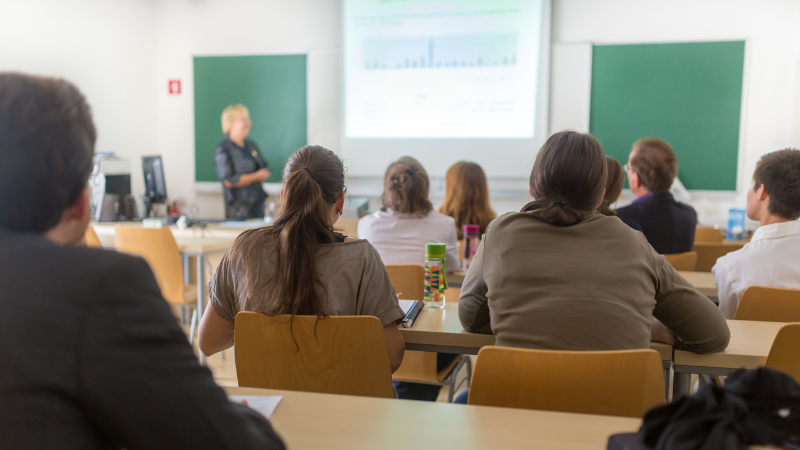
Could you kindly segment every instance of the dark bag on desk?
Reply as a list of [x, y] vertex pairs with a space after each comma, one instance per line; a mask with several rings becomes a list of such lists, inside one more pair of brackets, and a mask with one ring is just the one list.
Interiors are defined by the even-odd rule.
[[706, 385], [694, 395], [681, 397], [670, 403], [650, 409], [645, 415], [635, 443], [630, 440], [630, 436], [618, 435], [610, 437], [608, 448], [627, 449], [684, 450], [745, 449], [750, 445], [800, 443], [800, 385], [789, 375], [768, 369], [762, 368], [753, 370], [738, 369], [729, 377], [725, 386]]

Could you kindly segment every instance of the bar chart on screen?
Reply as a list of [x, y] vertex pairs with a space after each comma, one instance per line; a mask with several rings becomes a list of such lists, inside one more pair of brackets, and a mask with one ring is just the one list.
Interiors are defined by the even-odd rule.
[[537, 82], [539, 74], [542, 13], [542, 0], [483, 0], [465, 1], [447, 0], [413, 1], [344, 0], [345, 138], [533, 138], [536, 121]]
[[451, 68], [505, 66], [517, 64], [517, 33], [486, 33], [443, 36], [401, 37], [373, 38], [364, 40], [364, 68], [368, 70], [373, 69]]

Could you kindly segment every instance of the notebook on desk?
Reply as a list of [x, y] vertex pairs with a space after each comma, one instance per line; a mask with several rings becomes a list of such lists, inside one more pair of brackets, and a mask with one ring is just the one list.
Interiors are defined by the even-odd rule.
[[400, 307], [402, 308], [406, 315], [402, 322], [400, 326], [404, 328], [410, 328], [413, 324], [423, 307], [423, 302], [418, 300], [399, 300]]

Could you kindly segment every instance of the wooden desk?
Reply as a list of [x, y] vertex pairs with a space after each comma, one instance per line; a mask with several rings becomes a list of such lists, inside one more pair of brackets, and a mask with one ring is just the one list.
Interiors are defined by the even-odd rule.
[[[423, 308], [418, 317], [411, 328], [401, 328], [400, 330], [405, 342], [405, 348], [408, 350], [476, 355], [483, 346], [495, 345], [495, 336], [491, 334], [472, 333], [464, 331], [458, 316], [458, 303], [446, 303], [445, 309], [433, 309]], [[664, 343], [650, 342], [650, 348], [657, 351], [661, 355], [664, 374], [666, 399], [668, 398], [669, 382], [669, 371], [671, 367], [673, 358], [673, 347]]]
[[[718, 297], [714, 274], [710, 272], [701, 272], [679, 271], [680, 274], [697, 288], [700, 292], [708, 297]], [[448, 284], [452, 287], [461, 287], [466, 273], [457, 272], [452, 274], [448, 274]]]
[[[400, 328], [401, 333], [405, 341], [407, 350], [426, 351], [448, 353], [477, 354], [481, 347], [495, 344], [495, 335], [465, 332], [458, 317], [458, 303], [446, 303], [445, 309], [433, 309], [423, 308], [418, 317], [411, 328]], [[655, 342], [651, 342], [650, 348], [659, 352], [663, 361], [672, 361], [673, 355], [673, 348], [669, 345]]]
[[[180, 229], [175, 225], [164, 226], [170, 229], [176, 238], [221, 239], [235, 240], [237, 236], [249, 228], [231, 227], [224, 227], [214, 223], [209, 223], [205, 228], [195, 227]], [[111, 243], [110, 247], [113, 247], [114, 226], [118, 225], [138, 227], [143, 227], [142, 222], [92, 222], [91, 225], [105, 247], [107, 242]], [[254, 221], [254, 226], [264, 226], [263, 222]]]
[[708, 297], [717, 297], [718, 295], [717, 287], [716, 287], [714, 274], [710, 272], [705, 272], [679, 271], [679, 274], [682, 276], [704, 295]]
[[718, 353], [706, 354], [697, 354], [675, 349], [673, 358], [675, 371], [674, 396], [690, 392], [689, 379], [691, 374], [726, 375], [732, 371], [741, 367], [750, 369], [763, 366], [765, 363], [775, 337], [780, 329], [786, 323], [731, 320], [727, 320], [732, 335], [727, 350]]
[[485, 449], [518, 449], [545, 448], [553, 450], [570, 449], [605, 449], [609, 435], [618, 433], [635, 432], [642, 422], [638, 419], [493, 407], [426, 402], [247, 388], [224, 388], [231, 395], [279, 395], [284, 396], [270, 421], [291, 450], [317, 449], [350, 450], [394, 449], [400, 450]]

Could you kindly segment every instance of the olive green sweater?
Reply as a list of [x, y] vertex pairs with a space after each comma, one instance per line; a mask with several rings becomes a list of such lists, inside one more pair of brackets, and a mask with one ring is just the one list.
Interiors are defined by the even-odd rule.
[[548, 224], [528, 212], [504, 214], [489, 226], [465, 278], [459, 301], [459, 316], [465, 331], [495, 333], [497, 345], [528, 348], [562, 350], [604, 350], [645, 349], [649, 347], [652, 320], [654, 316], [675, 332], [675, 347], [701, 353], [721, 351], [727, 347], [731, 335], [724, 317], [716, 306], [676, 272], [663, 256], [657, 254], [641, 233], [630, 228], [617, 218], [594, 214], [571, 226], [563, 227]]

